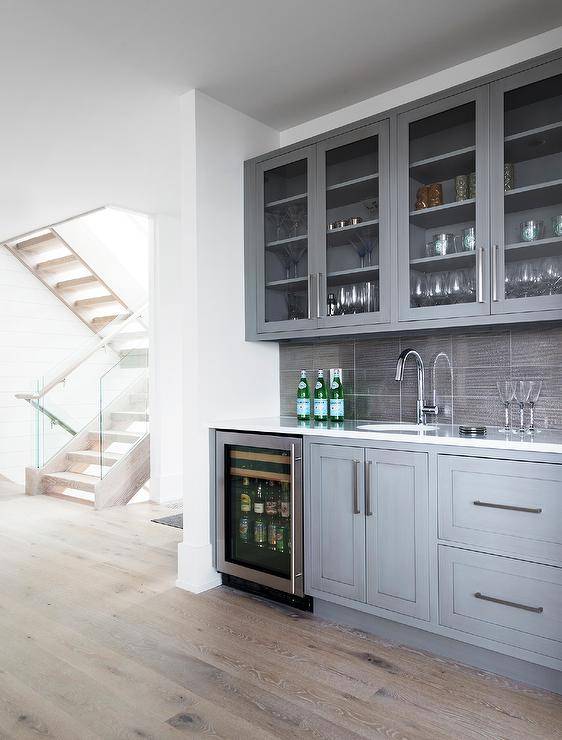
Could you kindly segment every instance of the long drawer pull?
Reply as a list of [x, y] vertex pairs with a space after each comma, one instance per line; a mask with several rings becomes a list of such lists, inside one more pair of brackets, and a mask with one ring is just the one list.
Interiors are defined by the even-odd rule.
[[498, 504], [491, 502], [484, 502], [477, 500], [472, 503], [476, 506], [494, 508], [505, 510], [524, 512], [536, 514], [540, 514], [542, 512], [542, 508], [523, 507], [512, 505]]
[[541, 613], [544, 611], [542, 606], [538, 607], [531, 606], [494, 597], [488, 596], [479, 592], [477, 592], [473, 595], [478, 599], [495, 603], [516, 608], [535, 613]]

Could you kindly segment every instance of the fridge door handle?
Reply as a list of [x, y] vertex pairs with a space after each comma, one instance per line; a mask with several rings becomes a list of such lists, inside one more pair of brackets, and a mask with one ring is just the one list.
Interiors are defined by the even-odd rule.
[[290, 497], [291, 495], [290, 524], [292, 549], [291, 560], [291, 593], [295, 593], [296, 578], [301, 576], [302, 573], [297, 574], [295, 564], [295, 481], [295, 467], [297, 460], [295, 453], [295, 444], [291, 442], [290, 452], [291, 474]]

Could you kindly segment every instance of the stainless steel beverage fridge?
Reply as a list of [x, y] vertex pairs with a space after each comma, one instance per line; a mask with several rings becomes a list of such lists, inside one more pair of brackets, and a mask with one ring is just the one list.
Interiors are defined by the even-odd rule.
[[303, 521], [302, 482], [302, 439], [280, 436], [217, 431], [216, 436], [217, 545], [217, 568], [220, 572], [296, 596], [303, 596]]

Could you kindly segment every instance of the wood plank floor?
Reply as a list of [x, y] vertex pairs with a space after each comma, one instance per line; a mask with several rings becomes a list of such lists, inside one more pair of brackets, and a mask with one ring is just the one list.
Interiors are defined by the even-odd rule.
[[225, 738], [486, 738], [562, 738], [562, 698], [378, 640], [361, 633], [221, 587], [198, 597], [174, 588], [179, 530], [150, 523], [150, 518], [169, 511], [145, 503], [98, 512], [85, 506], [47, 497], [28, 497], [0, 485], [0, 738], [58, 738], [73, 740], [124, 738], [182, 738], [203, 735]]

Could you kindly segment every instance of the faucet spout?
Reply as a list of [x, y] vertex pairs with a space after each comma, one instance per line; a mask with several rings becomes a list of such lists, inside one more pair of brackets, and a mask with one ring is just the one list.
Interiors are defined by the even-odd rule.
[[410, 356], [413, 357], [416, 363], [417, 379], [416, 423], [421, 425], [426, 423], [426, 414], [430, 413], [437, 414], [437, 407], [433, 406], [425, 406], [424, 367], [423, 360], [418, 352], [412, 348], [408, 348], [401, 353], [398, 359], [396, 369], [395, 380], [402, 383], [406, 361]]

